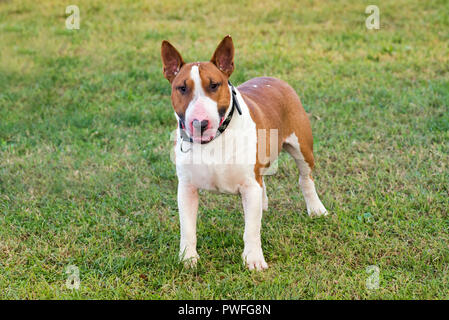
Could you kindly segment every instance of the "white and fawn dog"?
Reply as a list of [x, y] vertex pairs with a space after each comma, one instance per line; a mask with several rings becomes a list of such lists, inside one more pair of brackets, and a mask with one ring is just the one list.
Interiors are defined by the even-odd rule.
[[[177, 50], [168, 41], [163, 41], [161, 51], [164, 76], [170, 81], [172, 88], [171, 98], [178, 124], [174, 154], [178, 179], [178, 203], [181, 233], [180, 240], [180, 259], [190, 266], [194, 266], [199, 258], [196, 248], [196, 225], [198, 205], [198, 189], [202, 189], [235, 194], [240, 193], [242, 197], [245, 225], [243, 238], [244, 242], [243, 261], [250, 270], [262, 270], [268, 268], [261, 246], [261, 230], [262, 210], [269, 208], [263, 176], [283, 148], [294, 158], [300, 172], [299, 184], [305, 199], [309, 216], [326, 215], [327, 211], [317, 195], [311, 173], [314, 166], [313, 139], [309, 120], [295, 91], [286, 83], [276, 78], [266, 77], [254, 78], [234, 88], [228, 80], [234, 69], [234, 46], [230, 36], [226, 36], [217, 47], [210, 61], [204, 62], [185, 63]], [[211, 157], [215, 159], [220, 156], [221, 161], [211, 161]]]

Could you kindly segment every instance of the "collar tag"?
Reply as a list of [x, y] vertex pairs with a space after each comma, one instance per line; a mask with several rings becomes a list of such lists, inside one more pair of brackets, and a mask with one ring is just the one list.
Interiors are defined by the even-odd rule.
[[189, 149], [185, 150], [183, 148], [183, 143], [187, 140], [182, 139], [181, 138], [180, 147], [181, 152], [185, 153], [189, 152], [192, 148], [191, 146]]

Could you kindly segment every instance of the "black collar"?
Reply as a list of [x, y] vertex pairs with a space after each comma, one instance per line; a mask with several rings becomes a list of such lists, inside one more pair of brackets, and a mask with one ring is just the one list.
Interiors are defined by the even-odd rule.
[[[215, 136], [211, 140], [207, 141], [202, 141], [201, 144], [206, 144], [212, 141], [225, 131], [231, 120], [235, 109], [237, 109], [238, 113], [242, 116], [242, 112], [238, 102], [236, 92], [234, 87], [228, 79], [228, 83], [231, 89], [231, 94], [232, 104], [231, 109], [228, 115], [224, 121], [220, 125]], [[186, 133], [185, 128], [183, 121], [179, 118], [179, 124], [180, 134], [182, 141], [193, 143], [193, 139]], [[182, 144], [181, 146], [181, 151], [186, 152], [190, 150], [190, 149], [186, 151], [182, 150]]]

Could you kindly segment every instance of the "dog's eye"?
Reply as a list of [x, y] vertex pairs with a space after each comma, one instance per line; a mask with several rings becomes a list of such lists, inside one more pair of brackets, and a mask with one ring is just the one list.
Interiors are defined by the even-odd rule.
[[220, 83], [212, 82], [210, 84], [210, 90], [212, 91], [216, 91], [220, 85]]
[[187, 92], [187, 88], [184, 84], [183, 86], [178, 86], [177, 89], [179, 91], [183, 94], [185, 94]]

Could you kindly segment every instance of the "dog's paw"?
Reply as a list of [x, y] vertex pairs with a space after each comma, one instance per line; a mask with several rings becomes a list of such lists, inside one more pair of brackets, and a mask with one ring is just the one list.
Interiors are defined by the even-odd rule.
[[314, 205], [311, 205], [307, 207], [308, 215], [311, 217], [327, 216], [329, 214], [324, 205], [320, 202]]
[[183, 251], [179, 256], [180, 260], [180, 262], [182, 262], [186, 268], [195, 268], [199, 259], [199, 255], [195, 252], [186, 252], [185, 255]]
[[249, 270], [254, 270], [261, 271], [268, 268], [268, 264], [266, 262], [264, 258], [263, 253], [261, 248], [257, 248], [259, 249], [245, 250], [244, 251], [242, 255], [243, 261], [243, 262]]

